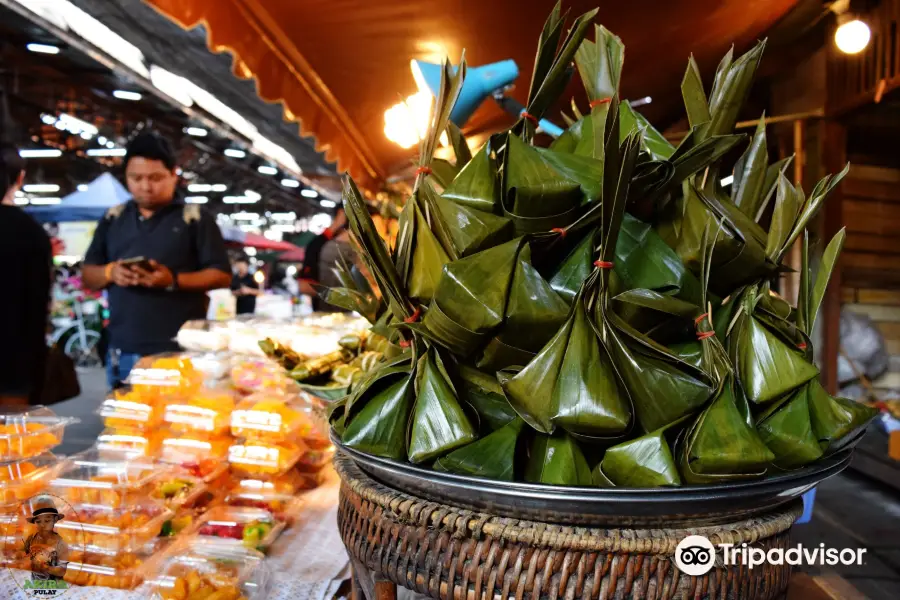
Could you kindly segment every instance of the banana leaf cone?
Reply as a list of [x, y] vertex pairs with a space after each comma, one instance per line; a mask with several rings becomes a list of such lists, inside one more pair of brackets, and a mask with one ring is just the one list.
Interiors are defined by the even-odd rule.
[[518, 417], [516, 413], [507, 400], [496, 377], [467, 366], [461, 365], [457, 368], [460, 393], [460, 398], [474, 408], [479, 417], [479, 427], [481, 435], [485, 435], [501, 428]]
[[540, 432], [550, 434], [560, 427], [575, 435], [593, 438], [616, 438], [627, 432], [631, 425], [630, 399], [619, 383], [614, 366], [589, 319], [582, 297], [578, 295], [566, 322], [530, 363], [518, 373], [503, 371], [497, 374], [511, 405], [526, 422]]
[[858, 440], [858, 436], [879, 413], [876, 409], [849, 399], [831, 396], [816, 378], [807, 385], [809, 406], [813, 432], [824, 455], [830, 455], [850, 445]]
[[440, 196], [435, 202], [447, 227], [452, 242], [460, 257], [468, 256], [484, 249], [493, 247], [510, 240], [513, 236], [513, 227], [511, 221], [504, 217], [477, 210]]
[[553, 435], [536, 434], [530, 448], [530, 452], [525, 471], [524, 477], [527, 482], [551, 485], [574, 486], [589, 486], [592, 482], [592, 476], [590, 468], [584, 456], [575, 439], [564, 432], [559, 432]]
[[583, 284], [593, 271], [593, 260], [594, 250], [596, 246], [597, 230], [595, 229], [583, 237], [571, 250], [565, 258], [561, 261], [549, 280], [551, 288], [570, 305], [571, 305]]
[[728, 338], [729, 348], [742, 389], [751, 403], [758, 405], [770, 403], [791, 392], [817, 376], [819, 372], [816, 366], [808, 361], [803, 351], [797, 348], [796, 343], [777, 330], [766, 325], [763, 320], [755, 316], [755, 290], [750, 290], [742, 301], [741, 314]]
[[460, 448], [435, 461], [433, 468], [438, 471], [481, 477], [503, 481], [515, 481], [516, 449], [525, 424], [521, 419], [515, 418], [501, 428], [478, 440]]
[[566, 319], [569, 311], [565, 302], [540, 275], [530, 262], [530, 248], [526, 243], [519, 254], [509, 294], [505, 322], [497, 337], [489, 343], [477, 364], [480, 369], [496, 371], [515, 365], [525, 365], [553, 336]]
[[735, 390], [730, 378], [725, 378], [714, 399], [708, 407], [704, 409], [683, 435], [678, 453], [682, 475], [686, 483], [696, 484], [763, 477], [775, 456], [762, 441], [754, 428], [748, 424], [735, 402]]
[[408, 244], [411, 251], [405, 254], [410, 257], [407, 265], [398, 258], [397, 270], [405, 281], [410, 298], [426, 304], [430, 302], [436, 290], [442, 267], [449, 262], [450, 258], [429, 226], [417, 199], [413, 197], [407, 203], [399, 219], [398, 249]]
[[808, 386], [804, 386], [786, 399], [768, 409], [758, 417], [757, 432], [762, 440], [775, 456], [774, 465], [780, 469], [787, 470], [799, 468], [820, 458], [823, 452], [813, 431], [808, 399]]
[[647, 488], [665, 486], [679, 486], [682, 482], [672, 450], [677, 436], [678, 429], [688, 417], [685, 417], [669, 425], [607, 449], [601, 462], [596, 465], [593, 471], [594, 484], [603, 487], [618, 487]]
[[511, 284], [522, 242], [520, 238], [455, 261], [445, 265], [440, 277], [435, 295], [422, 321], [430, 337], [460, 357], [468, 356], [487, 339], [503, 322]]
[[601, 194], [603, 171], [603, 162], [587, 157], [555, 152], [551, 150], [532, 147], [511, 133], [507, 138], [504, 156], [503, 187], [504, 195], [502, 200], [504, 215], [511, 219], [517, 235], [542, 232], [564, 227], [574, 222], [579, 215], [581, 206], [598, 199]]
[[431, 348], [418, 361], [415, 390], [416, 397], [410, 436], [408, 458], [411, 463], [420, 463], [434, 459], [477, 439], [477, 431], [470, 422], [458, 400], [456, 392], [442, 361], [436, 349]]
[[414, 384], [408, 363], [406, 366], [383, 368], [372, 377], [368, 379], [358, 392], [350, 396], [344, 409], [342, 441], [345, 445], [369, 454], [402, 461], [407, 458], [407, 429], [414, 401]]
[[499, 181], [496, 175], [497, 169], [492, 158], [489, 144], [485, 144], [483, 148], [466, 164], [445, 190], [442, 195], [444, 199], [451, 200], [454, 204], [481, 212], [500, 215], [502, 211], [500, 200], [500, 192]]

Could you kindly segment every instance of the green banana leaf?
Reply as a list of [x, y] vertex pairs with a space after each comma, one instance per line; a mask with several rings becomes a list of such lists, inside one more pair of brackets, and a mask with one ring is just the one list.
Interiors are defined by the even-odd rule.
[[520, 238], [446, 264], [441, 274], [434, 299], [421, 322], [436, 340], [459, 356], [468, 356], [491, 334], [503, 323], [509, 291], [522, 242]]
[[408, 457], [410, 462], [419, 463], [431, 460], [477, 439], [477, 433], [459, 403], [456, 392], [437, 351], [432, 347], [419, 360], [416, 375], [416, 398], [409, 445]]
[[348, 394], [350, 387], [337, 384], [331, 385], [314, 385], [298, 383], [299, 387], [312, 395], [327, 401], [336, 401]]
[[655, 161], [670, 159], [675, 151], [675, 147], [640, 113], [634, 110], [626, 100], [620, 103], [620, 141], [624, 141], [625, 137], [632, 131], [638, 131], [641, 135], [641, 148], [650, 154]]
[[649, 488], [664, 486], [679, 486], [682, 482], [672, 450], [679, 426], [684, 423], [686, 417], [667, 426], [614, 446], [607, 449], [601, 462], [593, 470], [595, 486], [606, 487]]
[[510, 240], [513, 236], [513, 229], [512, 222], [507, 218], [480, 211], [444, 198], [437, 198], [436, 204], [443, 220], [447, 225], [450, 238], [460, 257], [467, 256]]
[[709, 100], [710, 121], [702, 127], [704, 136], [711, 136], [727, 134], [733, 131], [740, 111], [747, 99], [757, 69], [766, 45], [765, 40], [757, 43], [755, 47], [732, 63], [730, 59], [730, 52], [720, 65]]
[[550, 485], [577, 486], [589, 486], [592, 482], [591, 470], [582, 452], [574, 438], [563, 432], [551, 436], [537, 433], [531, 445], [529, 458], [525, 470], [525, 481]]
[[400, 232], [398, 236], [398, 248], [402, 246], [404, 236], [408, 236], [411, 260], [406, 271], [401, 263], [397, 265], [398, 270], [406, 279], [409, 297], [426, 304], [430, 302], [436, 290], [443, 265], [450, 262], [450, 258], [432, 231], [418, 206], [418, 201], [414, 197], [405, 206], [400, 218]]
[[599, 100], [612, 97], [617, 95], [624, 61], [624, 45], [620, 38], [601, 25], [595, 25], [595, 32], [594, 41], [585, 39], [575, 53], [575, 63], [588, 96], [592, 100]]
[[764, 186], [768, 167], [768, 155], [766, 143], [765, 124], [765, 114], [763, 114], [750, 145], [735, 165], [731, 194], [732, 202], [750, 218], [755, 220], [756, 216], [766, 199], [768, 191]]
[[436, 470], [463, 475], [482, 477], [503, 481], [514, 481], [517, 445], [525, 423], [520, 419], [516, 418], [492, 433], [478, 440], [460, 448], [437, 460], [432, 467]]
[[593, 270], [593, 257], [597, 234], [596, 230], [588, 233], [570, 252], [560, 263], [558, 267], [552, 275], [549, 282], [552, 289], [570, 305], [585, 281]]
[[681, 472], [685, 481], [692, 484], [711, 483], [736, 479], [756, 478], [764, 476], [775, 456], [764, 444], [754, 428], [748, 425], [736, 404], [732, 381], [725, 380], [710, 405], [698, 416], [685, 433], [679, 451]]
[[669, 350], [682, 361], [698, 369], [699, 370], [703, 368], [703, 348], [701, 342], [693, 339], [692, 341], [676, 343], [668, 346]]
[[366, 295], [356, 290], [344, 287], [338, 288], [328, 288], [324, 290], [324, 294], [320, 294], [324, 302], [332, 306], [353, 312], [357, 312], [370, 322], [374, 323], [377, 318], [382, 305], [380, 299], [373, 295]]
[[821, 457], [822, 452], [812, 427], [808, 396], [808, 386], [804, 386], [784, 401], [776, 404], [758, 417], [757, 432], [762, 440], [775, 456], [774, 465], [780, 469], [787, 470], [799, 468], [816, 460]]
[[827, 455], [833, 454], [854, 440], [878, 414], [877, 410], [873, 408], [849, 399], [830, 396], [818, 380], [814, 379], [808, 384], [808, 398], [813, 431], [821, 449]]
[[499, 337], [494, 337], [487, 344], [476, 362], [476, 367], [485, 371], [491, 372], [495, 372], [517, 366], [521, 367], [529, 363], [534, 357], [536, 353], [521, 349], [506, 343]]
[[347, 408], [344, 417], [345, 423], [341, 442], [350, 447], [372, 455], [398, 460], [405, 460], [407, 456], [407, 428], [413, 403], [414, 393], [411, 374], [398, 373], [387, 379], [387, 385], [370, 387], [371, 393], [364, 396], [364, 404], [357, 414], [351, 416]]
[[[699, 69], [692, 54], [689, 59], [687, 68], [681, 84], [681, 89], [684, 102], [690, 127], [694, 129], [708, 123], [711, 119], [708, 103]], [[725, 56], [730, 56], [731, 52]]]
[[443, 198], [451, 200], [458, 205], [483, 212], [497, 214], [501, 213], [499, 180], [496, 176], [496, 169], [492, 161], [489, 144], [485, 144], [463, 168], [458, 175], [443, 193]]
[[745, 313], [740, 316], [734, 331], [729, 338], [731, 353], [742, 388], [751, 402], [755, 404], [767, 404], [796, 389], [817, 376], [819, 372], [816, 366], [808, 361], [803, 353], [796, 346], [773, 329], [767, 326], [756, 316], [752, 314], [752, 302], [744, 302]]
[[645, 432], [654, 431], [698, 410], [707, 402], [713, 391], [708, 376], [633, 329], [610, 311], [607, 317], [614, 327], [614, 334], [609, 336], [610, 352], [619, 374], [632, 399], [637, 420]]
[[611, 360], [591, 324], [583, 301], [577, 296], [566, 323], [527, 366], [514, 375], [503, 371], [498, 376], [510, 403], [520, 416], [535, 429], [544, 433], [553, 433], [557, 426], [577, 435], [588, 437], [605, 438], [622, 436], [631, 426], [631, 410], [628, 395], [620, 386]]
[[768, 166], [766, 170], [763, 186], [763, 197], [756, 213], [753, 217], [756, 222], [760, 221], [766, 208], [774, 195], [777, 188], [777, 183], [779, 176], [785, 174], [793, 159], [793, 156], [789, 156]]
[[464, 365], [459, 365], [458, 370], [460, 386], [460, 398], [474, 408], [480, 418], [480, 434], [485, 435], [498, 429], [517, 418], [517, 414], [508, 402], [496, 377]]

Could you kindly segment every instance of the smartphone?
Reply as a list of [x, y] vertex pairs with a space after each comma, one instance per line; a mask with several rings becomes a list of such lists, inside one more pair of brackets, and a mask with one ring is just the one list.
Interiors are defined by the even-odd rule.
[[152, 265], [149, 260], [144, 257], [134, 257], [132, 258], [125, 259], [120, 262], [125, 266], [130, 268], [133, 267], [137, 267], [147, 271], [152, 271], [153, 269]]

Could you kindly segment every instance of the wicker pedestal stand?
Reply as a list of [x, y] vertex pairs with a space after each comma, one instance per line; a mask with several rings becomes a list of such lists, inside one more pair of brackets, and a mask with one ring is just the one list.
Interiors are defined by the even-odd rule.
[[362, 599], [362, 589], [367, 587], [369, 600], [394, 600], [399, 586], [438, 600], [536, 600], [540, 598], [642, 599], [703, 598], [754, 600], [782, 598], [787, 588], [792, 567], [765, 564], [751, 569], [740, 566], [718, 566], [702, 577], [692, 577], [680, 572], [673, 561], [676, 545], [689, 534], [704, 535], [714, 543], [748, 544], [762, 549], [787, 548], [791, 526], [802, 510], [797, 501], [768, 513], [722, 525], [672, 529], [649, 529], [576, 527], [505, 518], [432, 502], [394, 490], [370, 478], [348, 457], [339, 453], [334, 464], [342, 480], [338, 518], [339, 531], [354, 565], [354, 600]]

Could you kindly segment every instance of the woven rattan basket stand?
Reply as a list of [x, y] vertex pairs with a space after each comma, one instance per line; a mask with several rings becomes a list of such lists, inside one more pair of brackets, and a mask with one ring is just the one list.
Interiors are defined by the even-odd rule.
[[347, 456], [339, 453], [334, 463], [341, 480], [338, 526], [354, 567], [353, 600], [395, 600], [398, 586], [432, 598], [443, 600], [496, 600], [578, 599], [670, 599], [674, 598], [764, 600], [784, 597], [792, 567], [765, 564], [751, 569], [739, 566], [717, 566], [704, 576], [692, 577], [681, 573], [672, 561], [676, 546], [687, 534], [705, 535], [713, 543], [747, 544], [764, 549], [788, 547], [791, 526], [802, 510], [798, 501], [769, 512], [722, 525], [671, 529], [650, 529], [579, 527], [506, 518], [433, 502], [389, 488], [369, 477]]

